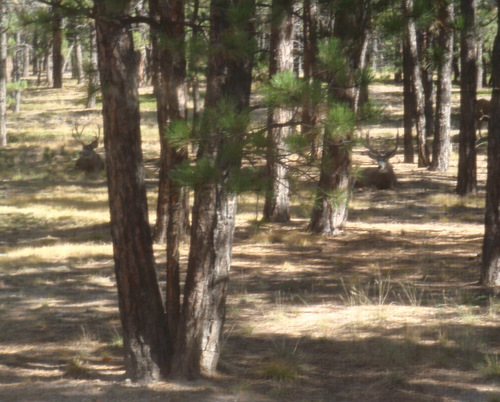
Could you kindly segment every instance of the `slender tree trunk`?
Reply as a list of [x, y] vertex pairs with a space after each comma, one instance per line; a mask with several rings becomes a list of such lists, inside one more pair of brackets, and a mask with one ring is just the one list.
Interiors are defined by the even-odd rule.
[[[268, 134], [267, 174], [269, 179], [269, 187], [266, 193], [264, 209], [264, 219], [274, 222], [289, 222], [289, 206], [290, 202], [288, 174], [288, 159], [286, 155], [286, 139], [291, 133], [291, 127], [282, 126], [291, 120], [293, 111], [282, 108], [277, 108], [269, 112], [268, 121], [270, 127]], [[277, 73], [293, 70], [293, 6], [294, 0], [274, 0], [272, 4], [272, 12], [270, 54], [270, 63], [269, 72], [271, 77]]]
[[462, 74], [460, 86], [461, 90], [460, 119], [458, 172], [456, 192], [460, 195], [463, 195], [477, 191], [476, 154], [476, 122], [475, 118], [476, 106], [476, 89], [477, 81], [475, 28], [476, 22], [476, 0], [461, 0], [461, 12], [464, 20], [464, 24], [461, 33], [461, 54]]
[[153, 15], [159, 15], [163, 41], [153, 40], [154, 51], [158, 65], [155, 79], [158, 110], [158, 121], [160, 136], [161, 151], [160, 180], [157, 210], [157, 223], [155, 229], [157, 238], [166, 238], [167, 244], [167, 277], [166, 304], [169, 334], [172, 343], [175, 339], [180, 315], [180, 303], [179, 248], [184, 225], [184, 201], [185, 193], [182, 188], [174, 183], [168, 174], [187, 158], [187, 149], [179, 150], [172, 147], [166, 137], [168, 125], [187, 118], [187, 102], [186, 61], [184, 49], [184, 2], [180, 0], [161, 1], [150, 0], [150, 9]]
[[75, 39], [75, 55], [76, 73], [77, 83], [80, 84], [82, 83], [84, 77], [83, 64], [83, 58], [81, 40], [79, 35], [77, 35]]
[[[303, 25], [304, 49], [303, 63], [304, 65], [304, 80], [312, 87], [316, 73], [317, 32], [317, 7], [316, 0], [304, 0]], [[302, 120], [301, 133], [310, 139], [311, 147], [311, 155], [314, 159], [319, 156], [318, 147], [318, 134], [316, 126], [317, 120], [315, 107], [311, 104], [311, 100], [309, 95], [309, 91], [305, 91], [305, 97], [302, 108]]]
[[[195, 190], [191, 235], [191, 241], [182, 313], [172, 367], [176, 370], [176, 375], [194, 378], [202, 373], [211, 374], [215, 372], [220, 353], [220, 338], [225, 316], [225, 304], [229, 275], [236, 208], [236, 196], [228, 187], [233, 171], [240, 168], [241, 158], [233, 154], [240, 155], [244, 133], [233, 133], [227, 137], [216, 127], [220, 119], [213, 117], [213, 112], [226, 103], [225, 99], [229, 98], [234, 102], [235, 113], [239, 113], [248, 107], [251, 84], [253, 50], [248, 53], [244, 52], [253, 41], [254, 33], [253, 18], [255, 10], [253, 2], [247, 2], [240, 0], [212, 0], [210, 7], [210, 49], [218, 49], [209, 53], [205, 110], [201, 127], [202, 140], [198, 152], [198, 163], [209, 164], [215, 167], [219, 174], [217, 179], [200, 184]], [[243, 39], [243, 33], [247, 35], [248, 43], [239, 43], [242, 47], [238, 57], [232, 57], [230, 50], [224, 47], [226, 35], [233, 35], [236, 28], [244, 31], [238, 36]], [[230, 11], [241, 7], [249, 12], [244, 21], [232, 21], [228, 19]], [[229, 148], [233, 157], [227, 158]]]
[[141, 146], [140, 122], [136, 60], [131, 33], [127, 27], [113, 22], [117, 18], [130, 12], [130, 2], [113, 3], [113, 7], [108, 10], [106, 2], [96, 2], [98, 55], [101, 82], [106, 83], [102, 88], [104, 134], [112, 235], [120, 317], [122, 322], [126, 372], [133, 381], [148, 382], [158, 380], [161, 374], [166, 374], [168, 360], [166, 319], [161, 294], [157, 279], [148, 215]]
[[96, 32], [94, 27], [90, 27], [90, 56], [88, 66], [87, 77], [88, 81], [87, 86], [87, 94], [86, 109], [96, 108], [97, 94], [99, 90], [98, 58], [97, 53]]
[[429, 166], [429, 152], [426, 140], [425, 131], [425, 117], [424, 104], [423, 89], [420, 63], [418, 55], [417, 37], [415, 23], [413, 16], [413, 0], [405, 0], [404, 2], [407, 19], [406, 33], [409, 47], [409, 56], [411, 61], [413, 84], [413, 92], [415, 101], [416, 117], [417, 146], [418, 160], [418, 167], [425, 167]]
[[44, 59], [45, 64], [45, 68], [47, 81], [47, 85], [50, 87], [54, 87], [53, 72], [53, 62], [52, 51], [48, 50], [45, 55], [45, 61]]
[[[488, 144], [488, 166], [486, 194], [485, 233], [483, 245], [483, 254], [481, 277], [481, 283], [488, 286], [500, 286], [500, 179], [500, 113], [494, 113], [500, 110], [500, 93], [494, 90], [492, 95], [489, 125]], [[500, 84], [500, 35], [498, 32], [494, 44], [492, 59], [493, 83], [493, 88], [497, 88]], [[500, 11], [500, 0], [497, 0], [497, 6]], [[500, 33], [500, 17], [498, 20], [498, 28]]]
[[481, 34], [480, 30], [478, 30], [477, 33], [476, 54], [477, 72], [477, 89], [482, 89], [483, 87], [484, 78], [485, 70], [483, 64], [483, 51], [484, 39]]
[[436, 171], [448, 171], [451, 148], [450, 132], [451, 120], [451, 103], [452, 73], [454, 16], [453, 1], [445, 2], [439, 3], [439, 17], [441, 29], [439, 35], [439, 44], [442, 51], [442, 57], [438, 65], [438, 80], [436, 110], [436, 122], [434, 134], [433, 151], [433, 159], [430, 169]]
[[6, 86], [7, 82], [7, 72], [6, 68], [7, 60], [7, 40], [6, 25], [5, 21], [6, 17], [6, 10], [5, 0], [0, 0], [0, 146], [5, 147], [7, 144], [7, 131], [6, 116], [7, 94], [7, 90]]
[[404, 129], [404, 163], [414, 163], [414, 151], [412, 133], [414, 116], [415, 114], [414, 100], [412, 80], [412, 68], [407, 37], [403, 41], [403, 79], [404, 113], [403, 119]]
[[431, 58], [425, 55], [429, 54], [433, 45], [433, 35], [429, 29], [419, 33], [419, 38], [420, 46], [419, 50], [422, 55], [424, 60], [422, 68], [422, 81], [424, 93], [424, 101], [425, 127], [425, 134], [426, 138], [432, 137], [434, 132], [434, 84], [432, 63], [427, 59]]
[[62, 88], [63, 82], [63, 73], [62, 66], [63, 68], [62, 45], [62, 18], [57, 9], [54, 10], [53, 27], [53, 47], [52, 51], [53, 55], [52, 61], [53, 84], [53, 88]]

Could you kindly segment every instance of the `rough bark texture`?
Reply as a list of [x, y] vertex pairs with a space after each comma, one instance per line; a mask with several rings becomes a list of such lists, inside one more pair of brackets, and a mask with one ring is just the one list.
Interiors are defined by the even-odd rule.
[[159, 16], [159, 20], [162, 30], [155, 35], [154, 46], [157, 67], [155, 83], [155, 89], [158, 107], [158, 122], [161, 148], [160, 171], [160, 179], [157, 209], [157, 222], [155, 228], [155, 239], [167, 240], [167, 273], [166, 306], [169, 333], [172, 343], [175, 339], [180, 315], [179, 247], [184, 225], [184, 198], [185, 194], [180, 187], [173, 182], [168, 174], [187, 158], [187, 150], [179, 150], [171, 147], [166, 137], [167, 126], [177, 120], [185, 120], [187, 116], [187, 106], [186, 62], [184, 48], [184, 2], [180, 0], [150, 0], [150, 11], [155, 16]]
[[[172, 366], [176, 371], [174, 375], [196, 379], [201, 373], [210, 375], [215, 372], [220, 353], [220, 338], [225, 316], [225, 303], [229, 275], [236, 208], [236, 197], [227, 186], [234, 169], [240, 168], [241, 158], [227, 158], [228, 147], [235, 149], [242, 144], [241, 132], [226, 136], [210, 123], [210, 110], [214, 110], [224, 99], [231, 99], [237, 113], [248, 106], [251, 86], [252, 53], [239, 53], [239, 57], [234, 57], [226, 46], [229, 35], [233, 35], [234, 29], [244, 29], [250, 42], [253, 37], [253, 2], [246, 2], [239, 0], [212, 0], [210, 7], [210, 45], [213, 50], [209, 57], [207, 75], [207, 88], [200, 145], [198, 153], [198, 160], [208, 160], [217, 169], [218, 177], [211, 182], [205, 182], [195, 189], [191, 235], [191, 241], [184, 295], [184, 301], [174, 357]], [[235, 25], [230, 23], [228, 14], [233, 7], [248, 7], [249, 15], [245, 23], [241, 22]], [[246, 43], [241, 43], [242, 49], [247, 49]]]
[[412, 79], [412, 68], [409, 51], [409, 46], [406, 37], [403, 42], [403, 79], [404, 113], [403, 119], [404, 129], [404, 163], [414, 163], [414, 151], [412, 133], [414, 116], [415, 112]]
[[475, 26], [476, 20], [476, 0], [461, 0], [461, 12], [463, 17], [464, 23], [461, 33], [461, 55], [462, 73], [460, 85], [461, 92], [460, 105], [459, 159], [458, 162], [458, 172], [456, 192], [460, 195], [476, 192], [477, 188], [476, 157], [476, 90], [477, 82]]
[[[288, 170], [288, 159], [286, 155], [285, 139], [291, 134], [291, 127], [282, 126], [274, 127], [291, 121], [293, 111], [283, 108], [277, 108], [269, 112], [268, 121], [270, 128], [268, 132], [268, 151], [266, 168], [269, 181], [269, 187], [266, 195], [264, 209], [264, 219], [274, 222], [287, 222], [289, 218], [289, 206], [290, 202], [289, 189], [289, 184], [287, 176]], [[272, 21], [270, 45], [270, 64], [269, 71], [271, 78], [274, 74], [293, 70], [293, 0], [274, 0], [272, 4]]]
[[141, 146], [140, 123], [136, 69], [136, 61], [130, 29], [115, 21], [129, 11], [129, 2], [123, 2], [109, 10], [104, 2], [96, 2], [99, 69], [102, 86], [104, 132], [112, 235], [120, 317], [122, 322], [126, 372], [133, 381], [146, 382], [158, 380], [161, 373], [165, 373], [167, 362], [167, 335], [165, 314], [156, 274], [148, 215]]
[[315, 202], [313, 208], [309, 229], [312, 233], [325, 235], [334, 236], [341, 232], [347, 219], [350, 190], [349, 182], [351, 163], [351, 153], [346, 148], [342, 141], [332, 140], [326, 132], [323, 147], [322, 165]]
[[6, 108], [7, 102], [7, 90], [6, 86], [7, 82], [7, 71], [6, 67], [7, 61], [7, 35], [5, 29], [5, 23], [6, 13], [5, 0], [0, 0], [0, 146], [6, 146], [8, 141], [7, 140]]
[[[485, 234], [483, 245], [483, 254], [481, 278], [482, 284], [490, 286], [500, 286], [500, 176], [500, 113], [491, 113], [489, 124], [488, 147], [488, 167], [486, 193]], [[495, 40], [492, 57], [493, 83], [494, 91], [493, 89], [491, 110], [496, 111], [500, 110], [500, 93], [499, 89], [500, 81], [500, 34], [497, 33]], [[500, 18], [497, 25], [500, 31]], [[500, 10], [500, 0], [497, 3]]]
[[441, 29], [439, 35], [439, 45], [442, 50], [442, 54], [438, 64], [438, 77], [436, 101], [436, 116], [433, 147], [433, 159], [430, 169], [436, 171], [448, 171], [451, 148], [450, 134], [451, 116], [451, 100], [452, 78], [453, 42], [454, 17], [453, 1], [439, 3], [439, 18]]
[[416, 114], [415, 116], [416, 120], [417, 145], [418, 163], [418, 167], [425, 167], [429, 166], [429, 152], [426, 140], [425, 131], [425, 118], [424, 101], [420, 62], [418, 55], [418, 51], [416, 29], [415, 22], [413, 16], [413, 0], [404, 0], [405, 12], [407, 18], [406, 33], [409, 48], [408, 49], [412, 70], [413, 90]]

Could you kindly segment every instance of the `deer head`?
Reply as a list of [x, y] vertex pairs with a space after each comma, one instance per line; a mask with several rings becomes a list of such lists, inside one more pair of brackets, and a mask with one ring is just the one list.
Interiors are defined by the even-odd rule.
[[78, 124], [75, 124], [72, 130], [72, 135], [82, 146], [82, 150], [80, 151], [80, 155], [76, 163], [76, 167], [81, 170], [87, 173], [98, 172], [104, 168], [104, 163], [101, 157], [95, 150], [99, 144], [100, 132], [100, 128], [98, 125], [98, 132], [93, 141], [87, 144], [81, 138], [83, 132], [85, 127], [83, 126], [80, 130]]
[[378, 164], [377, 168], [367, 168], [362, 172], [361, 185], [364, 186], [374, 186], [380, 189], [388, 189], [393, 187], [396, 185], [397, 181], [393, 168], [389, 161], [397, 152], [399, 140], [399, 131], [396, 138], [396, 144], [393, 150], [385, 152], [381, 152], [373, 148], [370, 144], [369, 134], [366, 135], [366, 141], [364, 145], [368, 150], [368, 156]]

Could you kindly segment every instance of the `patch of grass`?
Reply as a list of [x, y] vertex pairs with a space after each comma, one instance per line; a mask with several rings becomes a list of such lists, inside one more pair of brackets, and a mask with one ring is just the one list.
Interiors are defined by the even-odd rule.
[[85, 361], [79, 357], [73, 357], [68, 364], [64, 372], [64, 376], [74, 378], [88, 378], [90, 374], [89, 370], [86, 366]]
[[485, 356], [485, 362], [479, 367], [481, 374], [487, 378], [492, 379], [500, 379], [500, 360], [497, 354], [491, 355], [489, 354]]
[[122, 335], [118, 333], [118, 332], [115, 327], [114, 329], [114, 333], [109, 342], [108, 341], [108, 345], [110, 348], [119, 349], [123, 348], [123, 339]]
[[262, 369], [262, 376], [267, 379], [270, 379], [274, 381], [283, 382], [294, 381], [299, 374], [300, 366], [300, 358], [297, 350], [299, 342], [292, 348], [284, 341], [278, 346], [275, 345], [275, 354], [264, 363]]

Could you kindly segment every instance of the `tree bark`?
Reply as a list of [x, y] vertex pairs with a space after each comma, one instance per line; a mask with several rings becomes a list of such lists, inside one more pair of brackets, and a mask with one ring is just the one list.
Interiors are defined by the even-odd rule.
[[[500, 179], [500, 113], [490, 113], [488, 143], [488, 165], [486, 193], [485, 233], [483, 245], [481, 279], [481, 283], [488, 286], [500, 286]], [[498, 32], [494, 44], [492, 59], [493, 83], [493, 88], [497, 88], [500, 84], [500, 35]], [[500, 110], [500, 91], [494, 90], [492, 95], [491, 104], [491, 111], [496, 111]], [[500, 10], [500, 0], [497, 0], [497, 6]], [[500, 19], [498, 19], [498, 28], [500, 33]]]
[[452, 72], [454, 15], [453, 2], [446, 0], [439, 3], [439, 17], [440, 24], [439, 45], [442, 50], [442, 54], [438, 64], [438, 78], [436, 102], [436, 116], [433, 147], [433, 159], [430, 169], [434, 171], [448, 171], [451, 148], [450, 132], [451, 120], [451, 104]]
[[412, 134], [413, 122], [415, 114], [414, 99], [412, 81], [412, 69], [408, 41], [406, 37], [403, 41], [403, 78], [404, 114], [403, 118], [404, 132], [404, 163], [414, 163], [414, 151]]
[[462, 74], [460, 86], [461, 90], [459, 146], [458, 174], [456, 192], [460, 195], [465, 195], [469, 193], [477, 192], [476, 154], [476, 87], [477, 83], [476, 52], [475, 28], [476, 20], [476, 0], [461, 0], [461, 12], [464, 20], [464, 24], [461, 33], [461, 54]]
[[90, 54], [88, 66], [88, 71], [86, 72], [88, 81], [87, 86], [87, 93], [86, 108], [88, 109], [96, 107], [97, 98], [97, 94], [99, 90], [98, 58], [97, 53], [96, 32], [94, 27], [90, 27]]
[[[273, 128], [274, 125], [282, 125], [290, 121], [292, 117], [292, 111], [287, 109], [279, 107], [269, 111], [268, 122], [270, 126], [268, 133], [268, 152], [266, 164], [269, 186], [266, 193], [264, 209], [264, 219], [273, 222], [286, 222], [290, 220], [289, 211], [290, 198], [289, 193], [289, 182], [287, 177], [288, 169], [288, 159], [286, 155], [286, 139], [291, 133], [291, 127], [282, 126]], [[273, 0], [272, 6], [269, 73], [271, 78], [274, 74], [293, 70], [293, 6], [294, 0]]]
[[[304, 51], [303, 61], [304, 79], [311, 88], [317, 75], [316, 61], [317, 43], [317, 5], [316, 0], [304, 0], [303, 23]], [[316, 158], [319, 154], [318, 133], [316, 127], [317, 120], [315, 107], [311, 104], [311, 100], [308, 95], [309, 91], [306, 92], [302, 107], [302, 116], [301, 133], [308, 138], [311, 144], [311, 157]]]
[[[217, 178], [200, 184], [195, 190], [191, 234], [191, 241], [184, 295], [184, 301], [174, 357], [172, 366], [176, 371], [175, 375], [196, 378], [202, 373], [210, 375], [215, 372], [220, 353], [220, 338], [225, 316], [225, 303], [229, 274], [236, 208], [236, 197], [228, 185], [234, 171], [240, 168], [244, 132], [240, 132], [225, 136], [217, 126], [219, 119], [211, 117], [216, 109], [222, 106], [228, 98], [232, 100], [235, 113], [240, 113], [248, 107], [249, 102], [252, 72], [253, 50], [247, 53], [248, 45], [253, 43], [254, 31], [253, 23], [254, 3], [237, 0], [212, 0], [210, 7], [210, 46], [212, 50], [209, 54], [205, 108], [201, 129], [201, 139], [197, 158], [199, 163], [210, 164], [218, 173]], [[231, 50], [225, 47], [229, 35], [233, 35], [236, 29], [244, 30], [238, 36], [243, 39], [245, 34], [249, 43], [239, 43], [241, 50], [238, 57], [232, 57]], [[242, 6], [246, 8], [249, 14], [244, 21], [229, 21], [229, 11]], [[232, 156], [228, 158], [229, 148]]]
[[5, 1], [7, 0], [0, 0], [0, 146], [5, 147], [7, 144], [7, 126], [6, 122], [7, 90], [6, 83], [7, 85], [7, 71], [6, 67], [7, 61], [7, 37], [5, 20], [7, 16], [6, 13], [7, 11]]
[[63, 65], [62, 48], [62, 17], [57, 9], [53, 8], [54, 17], [53, 22], [53, 46], [52, 50], [53, 56], [52, 60], [53, 88], [62, 88], [63, 82], [63, 73], [62, 69]]
[[[180, 150], [172, 147], [166, 137], [167, 126], [177, 120], [185, 120], [187, 116], [187, 102], [186, 61], [184, 49], [184, 2], [180, 0], [161, 1], [155, 0], [150, 0], [150, 9], [153, 15], [159, 16], [162, 33], [156, 33], [153, 43], [156, 65], [155, 90], [158, 108], [158, 122], [160, 137], [161, 154], [160, 163], [160, 179], [157, 210], [157, 220], [155, 230], [155, 238], [166, 240], [167, 246], [167, 274], [166, 305], [169, 335], [173, 343], [175, 339], [180, 315], [180, 303], [179, 248], [184, 226], [184, 200], [185, 194], [180, 186], [174, 183], [168, 174], [187, 158], [187, 149]], [[160, 35], [164, 40], [159, 40]]]
[[424, 105], [423, 88], [420, 63], [418, 55], [418, 50], [416, 28], [413, 13], [413, 0], [404, 0], [405, 12], [407, 19], [406, 32], [408, 44], [408, 53], [410, 60], [412, 69], [413, 89], [414, 98], [416, 113], [416, 122], [417, 144], [418, 164], [419, 167], [429, 167], [429, 152], [425, 132], [425, 114]]
[[138, 97], [137, 66], [131, 33], [127, 27], [115, 22], [120, 16], [127, 15], [130, 10], [130, 2], [113, 3], [111, 10], [105, 6], [110, 3], [95, 1], [100, 81], [107, 84], [102, 86], [104, 135], [113, 246], [120, 316], [122, 322], [126, 372], [133, 381], [148, 382], [158, 380], [166, 371], [168, 360], [167, 330], [162, 298], [157, 279], [148, 215], [141, 146], [140, 119]]
[[83, 66], [83, 60], [82, 49], [81, 40], [79, 35], [75, 35], [75, 61], [77, 84], [81, 84], [84, 77]]

